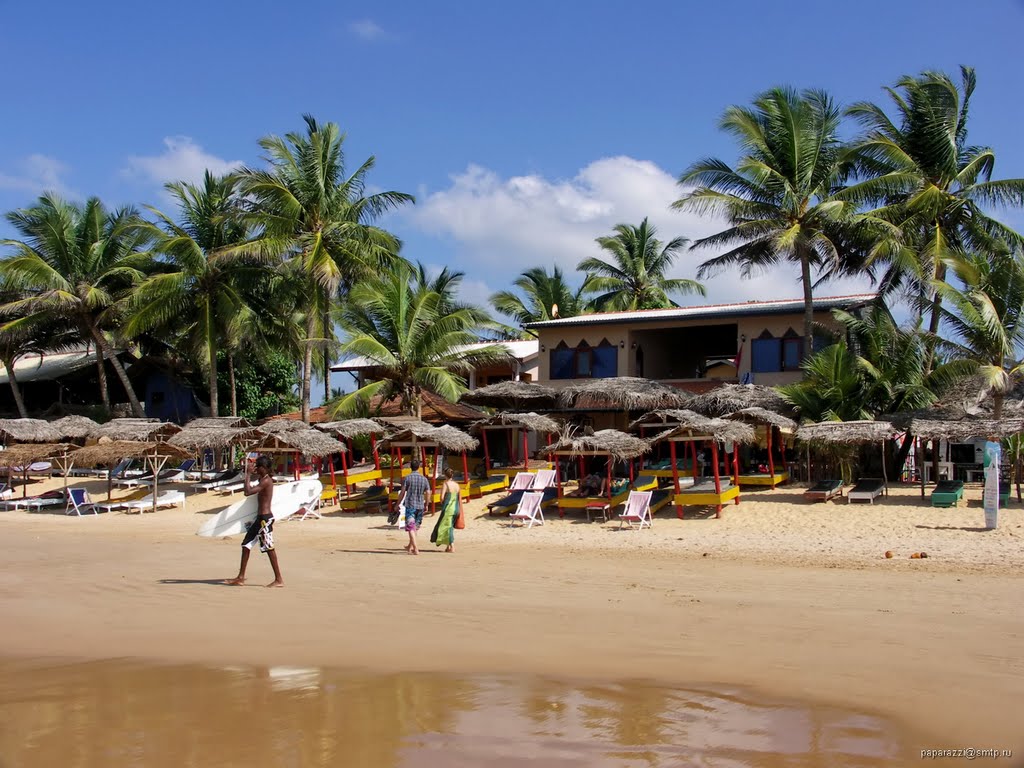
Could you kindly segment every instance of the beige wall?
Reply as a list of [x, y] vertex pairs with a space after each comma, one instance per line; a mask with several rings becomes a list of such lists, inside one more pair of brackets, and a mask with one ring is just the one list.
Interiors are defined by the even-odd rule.
[[[584, 342], [593, 347], [599, 345], [604, 338], [618, 348], [618, 372], [620, 376], [635, 375], [634, 365], [635, 359], [634, 343], [642, 345], [644, 350], [644, 374], [647, 379], [692, 379], [694, 365], [690, 363], [680, 365], [677, 361], [686, 359], [684, 350], [677, 353], [663, 344], [657, 347], [658, 334], [673, 329], [714, 327], [721, 333], [723, 326], [735, 326], [736, 336], [731, 349], [723, 352], [734, 354], [739, 347], [741, 335], [746, 337], [740, 366], [737, 376], [741, 377], [751, 370], [751, 341], [767, 330], [775, 337], [782, 337], [790, 328], [797, 334], [802, 334], [803, 324], [802, 312], [786, 315], [766, 315], [717, 320], [694, 320], [667, 322], [660, 324], [601, 324], [576, 327], [544, 328], [539, 330], [540, 354], [536, 380], [557, 387], [570, 380], [550, 380], [550, 351], [562, 341], [572, 349]], [[756, 373], [755, 382], [770, 385], [793, 382], [799, 379], [799, 372]], [[829, 326], [836, 326], [829, 312], [819, 312], [815, 314], [816, 322]]]

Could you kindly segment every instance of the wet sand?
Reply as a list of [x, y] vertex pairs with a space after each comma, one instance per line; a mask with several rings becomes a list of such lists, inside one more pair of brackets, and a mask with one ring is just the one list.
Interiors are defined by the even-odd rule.
[[[586, 681], [647, 680], [670, 688], [720, 690], [736, 685], [768, 701], [793, 700], [805, 707], [853, 710], [881, 718], [900, 733], [915, 734], [902, 758], [919, 763], [919, 750], [938, 746], [1024, 749], [1019, 709], [1024, 693], [1024, 608], [1020, 509], [1003, 512], [998, 532], [978, 533], [981, 509], [930, 510], [903, 499], [866, 508], [835, 504], [808, 508], [776, 499], [752, 495], [721, 520], [656, 518], [654, 531], [615, 533], [614, 526], [554, 519], [541, 529], [511, 531], [500, 521], [481, 516], [476, 501], [453, 556], [438, 552], [421, 536], [423, 556], [404, 555], [405, 534], [386, 527], [381, 516], [346, 515], [277, 525], [275, 533], [287, 588], [261, 589], [272, 577], [264, 556], [253, 555], [250, 586], [232, 589], [216, 583], [237, 570], [238, 539], [204, 540], [193, 535], [206, 516], [192, 499], [188, 510], [82, 519], [17, 512], [0, 512], [6, 554], [0, 565], [0, 656], [28, 658], [136, 658], [182, 663], [315, 666], [375, 673], [424, 672], [469, 676], [524, 676]], [[908, 560], [907, 549], [931, 549], [929, 560]], [[899, 551], [892, 561], [880, 557], [886, 547]]]

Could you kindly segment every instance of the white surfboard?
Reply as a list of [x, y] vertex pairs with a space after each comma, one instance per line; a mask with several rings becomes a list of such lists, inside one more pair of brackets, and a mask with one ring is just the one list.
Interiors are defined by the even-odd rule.
[[[205, 537], [219, 537], [235, 535], [244, 533], [250, 523], [256, 518], [258, 510], [258, 499], [256, 495], [246, 497], [224, 509], [203, 524], [197, 531], [197, 535]], [[285, 483], [275, 484], [271, 507], [271, 511], [275, 521], [287, 518], [296, 513], [303, 504], [316, 503], [322, 493], [323, 487], [319, 479], [308, 479]]]

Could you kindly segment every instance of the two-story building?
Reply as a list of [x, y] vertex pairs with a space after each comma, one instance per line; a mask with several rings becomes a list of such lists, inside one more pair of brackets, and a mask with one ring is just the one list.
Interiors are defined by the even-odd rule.
[[[693, 391], [705, 391], [721, 383], [738, 381], [771, 386], [798, 381], [805, 352], [803, 335], [804, 303], [802, 299], [773, 300], [583, 315], [532, 323], [527, 327], [539, 337], [538, 382], [556, 387], [577, 379], [631, 376], [656, 380]], [[844, 296], [814, 298], [814, 322], [824, 327], [837, 327], [831, 310], [841, 309], [855, 314], [876, 299], [875, 293]]]

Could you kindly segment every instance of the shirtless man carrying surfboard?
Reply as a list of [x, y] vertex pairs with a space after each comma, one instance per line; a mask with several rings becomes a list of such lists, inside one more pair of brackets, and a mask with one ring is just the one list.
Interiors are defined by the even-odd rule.
[[276, 579], [268, 587], [284, 587], [273, 542], [273, 514], [271, 508], [273, 493], [273, 478], [271, 474], [271, 463], [269, 457], [261, 456], [255, 460], [255, 473], [258, 479], [255, 485], [250, 484], [251, 472], [246, 471], [244, 478], [244, 495], [249, 496], [256, 494], [258, 498], [258, 515], [250, 525], [243, 540], [240, 567], [238, 576], [225, 582], [230, 585], [242, 585], [245, 581], [245, 573], [252, 547], [258, 542], [261, 552], [267, 553]]

